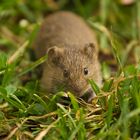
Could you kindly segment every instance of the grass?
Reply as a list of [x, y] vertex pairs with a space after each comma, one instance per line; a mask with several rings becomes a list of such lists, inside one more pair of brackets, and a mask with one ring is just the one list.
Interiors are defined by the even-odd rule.
[[[54, 140], [110, 140], [114, 139], [117, 140], [140, 139], [140, 65], [139, 61], [140, 45], [140, 17], [140, 3], [138, 0], [129, 6], [121, 4], [121, 1], [106, 0], [108, 1], [96, 0], [82, 1], [59, 0], [58, 2], [48, 1], [26, 1], [26, 2], [15, 0], [10, 1], [6, 0], [2, 0], [0, 3], [0, 32], [0, 87], [0, 139], [11, 140], [17, 139]], [[92, 81], [89, 82], [98, 95], [92, 104], [86, 104], [83, 100], [75, 98], [71, 93], [67, 93], [69, 100], [64, 100], [65, 93], [61, 92], [51, 96], [45, 95], [43, 91], [40, 88], [39, 82], [35, 72], [37, 66], [47, 60], [47, 55], [38, 60], [33, 62], [31, 58], [30, 49], [35, 36], [38, 30], [38, 24], [42, 21], [44, 16], [57, 10], [68, 10], [73, 11], [83, 16], [95, 31], [98, 37], [100, 48], [100, 55], [102, 67], [102, 72], [104, 80], [103, 85], [101, 89]]]

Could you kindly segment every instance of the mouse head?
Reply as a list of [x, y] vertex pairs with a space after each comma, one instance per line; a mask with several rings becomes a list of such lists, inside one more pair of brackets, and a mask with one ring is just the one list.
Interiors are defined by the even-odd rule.
[[[96, 48], [93, 43], [90, 43], [80, 47], [79, 46], [67, 47], [56, 47], [58, 46], [52, 47], [50, 48], [47, 53], [48, 53], [48, 64], [50, 68], [50, 69], [47, 76], [50, 77], [51, 75], [54, 86], [53, 84], [52, 86], [54, 87], [58, 85], [65, 84], [65, 89], [66, 91], [70, 91], [79, 97], [83, 96], [85, 92], [90, 91], [91, 97], [92, 95], [91, 91], [93, 92], [88, 82], [88, 79], [92, 79], [96, 82], [98, 78], [97, 70], [98, 71], [99, 70], [98, 67], [97, 52]], [[50, 75], [49, 73], [50, 70]]]

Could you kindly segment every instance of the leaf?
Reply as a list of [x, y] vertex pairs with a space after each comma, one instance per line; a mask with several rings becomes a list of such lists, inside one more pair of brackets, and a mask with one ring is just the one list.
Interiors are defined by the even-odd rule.
[[32, 70], [39, 65], [46, 61], [47, 57], [48, 57], [47, 54], [46, 55], [42, 57], [33, 63], [29, 65], [29, 66], [22, 70], [23, 71], [16, 76], [19, 77], [27, 73]]
[[7, 64], [7, 56], [4, 52], [0, 52], [0, 70], [5, 68]]
[[106, 92], [110, 91], [113, 84], [114, 79], [110, 79], [107, 81], [105, 81], [104, 85], [102, 90]]
[[96, 94], [100, 93], [100, 90], [96, 83], [92, 80], [89, 80], [89, 82], [92, 88]]
[[108, 109], [106, 113], [106, 120], [108, 128], [110, 127], [111, 122], [112, 118], [113, 106], [113, 101], [114, 103], [113, 98], [114, 100], [113, 96], [110, 96], [109, 100], [108, 101]]
[[69, 92], [68, 93], [68, 94], [71, 100], [72, 105], [75, 111], [77, 111], [79, 108], [78, 103], [75, 96]]

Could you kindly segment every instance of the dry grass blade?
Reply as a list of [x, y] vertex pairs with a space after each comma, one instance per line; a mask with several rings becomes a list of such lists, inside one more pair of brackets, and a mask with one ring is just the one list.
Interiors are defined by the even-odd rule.
[[16, 59], [17, 61], [17, 58], [21, 56], [21, 54], [22, 56], [24, 52], [29, 43], [29, 41], [26, 41], [13, 55], [9, 58], [7, 63], [10, 64], [14, 62]]
[[12, 130], [9, 135], [5, 138], [3, 139], [6, 140], [11, 140], [11, 139], [15, 134], [22, 126], [27, 120], [28, 119], [24, 119], [21, 124], [17, 124], [17, 127]]
[[20, 37], [12, 33], [9, 29], [4, 26], [0, 29], [1, 33], [1, 35], [2, 37], [7, 39], [11, 42], [12, 42], [16, 47], [18, 43], [19, 45], [22, 41], [23, 43], [23, 39]]
[[47, 117], [53, 116], [57, 114], [56, 112], [51, 112], [51, 113], [43, 115], [44, 116], [30, 116], [29, 119], [35, 120], [40, 119], [49, 118]]
[[35, 138], [34, 140], [42, 140], [44, 136], [48, 133], [50, 129], [54, 127], [54, 123], [55, 125], [59, 120], [61, 118], [59, 118], [51, 124], [45, 129], [38, 134]]

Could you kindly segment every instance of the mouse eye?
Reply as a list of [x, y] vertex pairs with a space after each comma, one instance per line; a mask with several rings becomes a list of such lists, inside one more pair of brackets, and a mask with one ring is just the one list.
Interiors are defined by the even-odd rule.
[[84, 75], [87, 75], [88, 73], [88, 69], [86, 68], [84, 68]]
[[64, 77], [67, 77], [65, 78], [69, 77], [69, 71], [65, 69], [63, 73]]

